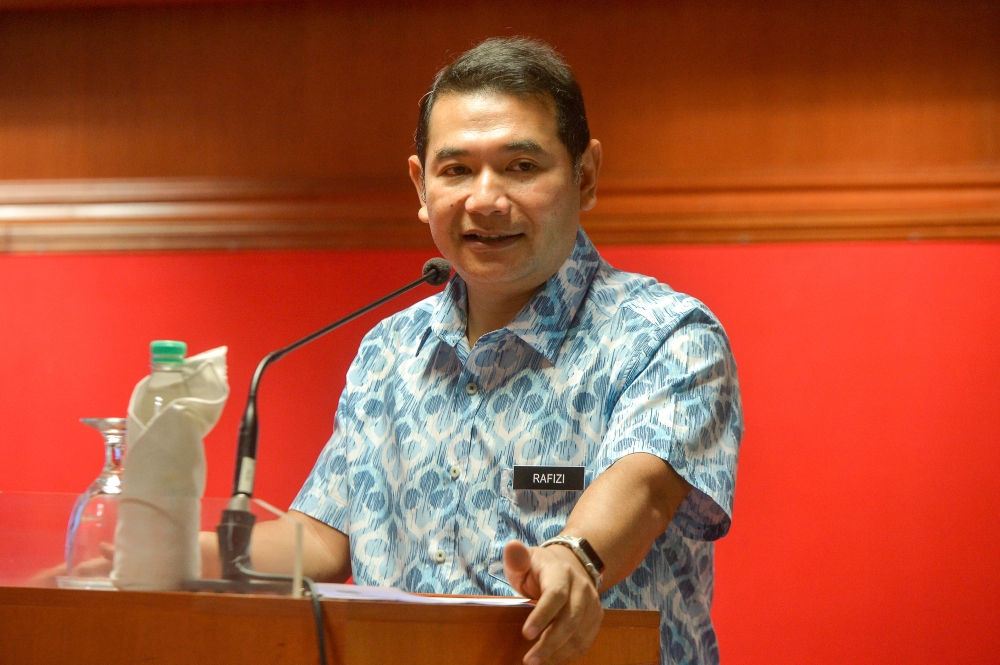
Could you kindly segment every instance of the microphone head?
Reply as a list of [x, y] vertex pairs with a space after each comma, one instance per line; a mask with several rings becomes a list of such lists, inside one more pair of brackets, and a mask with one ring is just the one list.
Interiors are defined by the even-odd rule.
[[424, 265], [422, 271], [424, 281], [431, 286], [438, 286], [447, 282], [451, 272], [451, 265], [443, 258], [438, 257], [427, 260]]

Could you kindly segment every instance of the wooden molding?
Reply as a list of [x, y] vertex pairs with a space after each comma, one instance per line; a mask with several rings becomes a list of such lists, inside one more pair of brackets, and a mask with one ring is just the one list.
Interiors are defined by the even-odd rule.
[[672, 178], [669, 183], [610, 183], [599, 196], [599, 206], [584, 218], [585, 227], [596, 242], [607, 244], [710, 243], [879, 240], [992, 240], [1000, 238], [1000, 170], [930, 171], [915, 173], [804, 173], [716, 176], [699, 179]]
[[[427, 247], [432, 244], [427, 228], [416, 219], [417, 203], [413, 191], [377, 182], [132, 179], [81, 181], [25, 181], [0, 183], [0, 250], [6, 253], [161, 250]], [[663, 183], [609, 182], [600, 189], [598, 207], [583, 216], [583, 225], [597, 244], [719, 243], [903, 239], [1000, 240], [1000, 174], [987, 172], [959, 178], [949, 176], [888, 180], [884, 178], [798, 182], [789, 177], [696, 181]]]
[[337, 182], [176, 179], [139, 179], [131, 180], [0, 182], [0, 225], [2, 229], [2, 251], [9, 252], [304, 248], [408, 247], [431, 246], [426, 227], [416, 219], [417, 204], [413, 193], [364, 182], [351, 183], [349, 187]]

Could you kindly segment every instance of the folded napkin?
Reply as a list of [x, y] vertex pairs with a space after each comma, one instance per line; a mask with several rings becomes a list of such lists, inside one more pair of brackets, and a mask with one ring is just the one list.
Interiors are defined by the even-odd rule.
[[146, 423], [136, 417], [136, 408], [144, 398], [149, 376], [142, 380], [133, 390], [128, 409], [127, 440], [128, 453], [124, 469], [115, 536], [115, 552], [111, 579], [117, 588], [131, 590], [177, 590], [184, 581], [199, 578], [201, 562], [198, 541], [200, 523], [200, 501], [205, 487], [206, 467], [203, 438], [217, 423], [229, 394], [226, 364], [227, 347], [220, 347], [186, 359], [182, 370], [189, 397], [176, 399], [166, 405]]

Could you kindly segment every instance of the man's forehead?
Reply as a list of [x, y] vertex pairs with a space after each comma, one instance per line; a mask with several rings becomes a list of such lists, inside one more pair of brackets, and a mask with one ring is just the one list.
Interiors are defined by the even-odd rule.
[[554, 102], [546, 97], [531, 96], [519, 97], [502, 93], [477, 91], [470, 93], [448, 92], [438, 98], [431, 110], [428, 125], [428, 153], [439, 156], [452, 156], [461, 150], [461, 146], [450, 144], [465, 137], [485, 136], [491, 133], [505, 140], [500, 147], [505, 150], [544, 151], [543, 143], [559, 142]]

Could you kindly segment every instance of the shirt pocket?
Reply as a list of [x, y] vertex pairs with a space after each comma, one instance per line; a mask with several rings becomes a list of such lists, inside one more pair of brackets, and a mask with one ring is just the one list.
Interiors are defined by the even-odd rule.
[[[583, 492], [563, 490], [513, 490], [513, 469], [502, 469], [500, 476], [500, 489], [497, 505], [497, 521], [493, 546], [494, 552], [488, 571], [489, 575], [509, 586], [503, 571], [503, 547], [512, 540], [519, 540], [529, 547], [537, 546], [562, 531], [572, 511]], [[589, 469], [585, 474], [584, 488], [589, 487], [590, 475]]]

